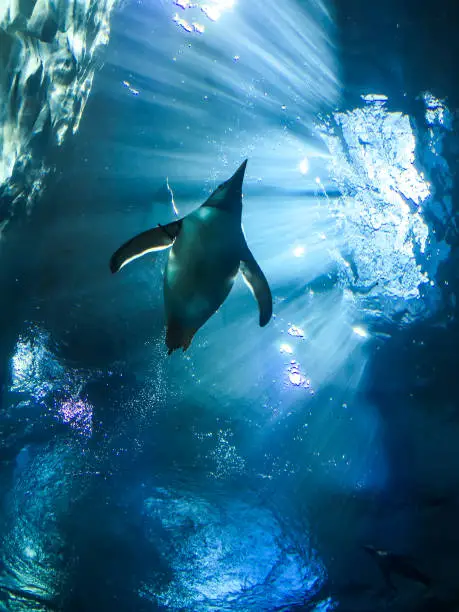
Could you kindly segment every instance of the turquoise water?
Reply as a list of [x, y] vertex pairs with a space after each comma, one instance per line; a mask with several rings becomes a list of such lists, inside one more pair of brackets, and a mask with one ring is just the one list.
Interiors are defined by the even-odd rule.
[[[457, 486], [456, 227], [457, 99], [450, 59], [455, 45], [447, 35], [455, 8], [442, 2], [434, 20], [422, 4], [378, 7], [362, 2], [200, 2], [145, 1], [77, 5], [71, 18], [58, 3], [51, 21], [10, 20], [1, 34], [13, 50], [4, 66], [1, 196], [1, 474], [2, 520], [0, 600], [4, 610], [254, 610], [457, 611]], [[274, 317], [261, 329], [257, 304], [240, 275], [224, 304], [196, 334], [188, 351], [166, 355], [162, 277], [169, 251], [145, 254], [113, 276], [108, 268], [112, 252], [135, 234], [183, 217], [198, 207], [247, 157], [242, 216], [245, 238], [271, 287]], [[384, 562], [363, 546], [386, 552], [392, 577], [386, 578]], [[419, 39], [432, 46], [428, 57]]]

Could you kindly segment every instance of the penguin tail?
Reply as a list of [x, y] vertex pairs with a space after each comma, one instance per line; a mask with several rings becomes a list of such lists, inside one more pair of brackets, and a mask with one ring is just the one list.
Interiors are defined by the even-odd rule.
[[184, 327], [178, 320], [172, 320], [167, 323], [166, 340], [166, 345], [168, 349], [168, 355], [171, 355], [173, 351], [182, 348], [184, 352], [188, 349], [197, 330], [196, 328], [190, 327]]

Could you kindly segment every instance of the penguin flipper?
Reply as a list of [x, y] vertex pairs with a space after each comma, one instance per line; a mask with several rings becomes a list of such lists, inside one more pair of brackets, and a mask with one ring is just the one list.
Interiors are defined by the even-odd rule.
[[394, 569], [396, 571], [401, 575], [407, 578], [422, 584], [426, 587], [430, 586], [431, 582], [430, 578], [415, 566], [410, 558], [405, 556], [400, 555], [397, 559], [397, 563]]
[[240, 269], [246, 283], [253, 293], [258, 303], [260, 316], [259, 323], [261, 327], [267, 325], [272, 315], [272, 294], [267, 280], [258, 264], [247, 246], [241, 259]]
[[147, 253], [162, 250], [171, 246], [180, 231], [181, 225], [181, 221], [175, 221], [167, 225], [162, 225], [146, 231], [134, 237], [122, 245], [112, 256], [110, 260], [110, 268], [113, 274], [118, 272], [123, 266], [137, 258]]

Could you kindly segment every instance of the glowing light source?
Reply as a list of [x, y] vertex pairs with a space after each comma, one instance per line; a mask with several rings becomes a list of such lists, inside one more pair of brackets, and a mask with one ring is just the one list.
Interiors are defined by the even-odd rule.
[[293, 354], [293, 350], [291, 346], [289, 344], [283, 343], [280, 347], [280, 352], [283, 353], [289, 354]]
[[299, 169], [302, 174], [305, 175], [308, 173], [309, 169], [309, 162], [307, 158], [303, 158], [305, 159], [302, 159], [299, 165]]
[[367, 102], [385, 102], [388, 100], [388, 96], [383, 94], [367, 94], [361, 96], [362, 99]]
[[212, 4], [206, 4], [201, 6], [202, 11], [209, 19], [213, 21], [217, 21], [221, 17], [222, 11], [232, 8], [234, 5], [234, 0], [210, 0]]
[[[201, 11], [210, 21], [215, 22], [219, 20], [223, 12], [224, 11], [230, 9], [234, 6], [234, 0], [208, 0], [205, 4], [202, 0], [198, 0], [195, 2], [191, 2], [188, 0], [174, 0], [173, 4], [184, 11], [196, 9], [200, 9]], [[201, 24], [196, 22], [191, 23], [182, 17], [177, 13], [173, 17], [173, 21], [179, 25], [184, 30], [188, 32], [196, 32], [201, 34], [205, 31], [205, 27]]]
[[[339, 134], [326, 128], [326, 140], [334, 160], [331, 170], [341, 192], [342, 235], [353, 255], [353, 275], [363, 280], [365, 291], [373, 287], [374, 308], [379, 309], [383, 299], [385, 314], [402, 298], [408, 302], [412, 300], [412, 312], [417, 312], [416, 301], [420, 294], [419, 287], [430, 280], [429, 275], [420, 268], [415, 253], [417, 249], [423, 255], [428, 243], [429, 229], [421, 213], [420, 206], [430, 195], [430, 187], [417, 169], [415, 163], [416, 139], [408, 116], [398, 112], [390, 112], [382, 102], [382, 96], [364, 96], [366, 105], [351, 111], [334, 114], [334, 120], [340, 128]], [[366, 177], [363, 186], [361, 180], [362, 176]]]
[[354, 333], [360, 337], [364, 338], [368, 338], [369, 335], [367, 331], [363, 327], [359, 326], [354, 326], [352, 329]]
[[293, 253], [295, 257], [299, 258], [305, 255], [305, 247], [301, 246], [297, 246], [293, 249]]

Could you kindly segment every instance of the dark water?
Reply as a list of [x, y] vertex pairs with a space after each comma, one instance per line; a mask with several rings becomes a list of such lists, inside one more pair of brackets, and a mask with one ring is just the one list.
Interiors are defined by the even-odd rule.
[[[299, 47], [290, 30], [284, 40], [269, 19], [269, 5], [264, 15], [238, 2], [250, 29], [237, 33], [209, 29], [209, 36], [189, 38], [170, 20], [175, 11], [168, 3], [128, 2], [115, 10], [105, 64], [97, 74], [80, 129], [64, 147], [48, 152], [55, 171], [32, 214], [15, 216], [1, 250], [1, 536], [1, 604], [5, 610], [234, 610], [459, 611], [457, 580], [459, 427], [457, 372], [456, 238], [457, 94], [455, 73], [457, 8], [454, 3], [387, 2], [380, 6], [358, 0], [340, 0], [328, 16], [305, 2], [293, 5], [323, 29], [305, 61], [304, 78], [316, 69], [301, 98], [291, 61]], [[315, 117], [364, 106], [360, 94], [386, 94], [388, 111], [408, 114], [416, 139], [417, 160], [427, 160], [429, 130], [420, 96], [425, 90], [444, 102], [452, 118], [452, 128], [443, 134], [441, 157], [447, 166], [422, 165], [434, 187], [424, 210], [430, 234], [423, 267], [433, 270], [436, 294], [423, 288], [406, 318], [403, 309], [410, 297], [377, 294], [377, 307], [359, 299], [348, 320], [345, 297], [351, 289], [329, 262], [339, 234], [326, 215], [343, 190], [328, 172], [329, 155], [314, 130]], [[167, 176], [182, 216], [198, 205], [221, 180], [228, 178], [246, 155], [249, 159], [243, 215], [248, 241], [271, 283], [276, 317], [265, 330], [258, 329], [256, 304], [241, 283], [196, 338], [188, 354], [165, 355], [161, 277], [166, 255], [146, 256], [112, 278], [107, 265], [112, 253], [127, 237], [173, 217], [164, 183]], [[395, 575], [392, 590], [364, 544], [405, 556], [429, 578], [429, 585]], [[241, 50], [264, 58], [234, 76], [232, 59]], [[452, 213], [440, 223], [434, 213], [442, 197], [449, 197]], [[312, 170], [303, 180], [295, 168], [305, 154]], [[292, 259], [289, 248], [305, 244], [306, 258]], [[448, 256], [439, 261], [436, 242], [448, 245]], [[351, 330], [360, 324], [370, 332], [363, 338]], [[265, 60], [277, 51], [280, 68]], [[304, 339], [292, 334], [292, 325], [304, 329]]]

